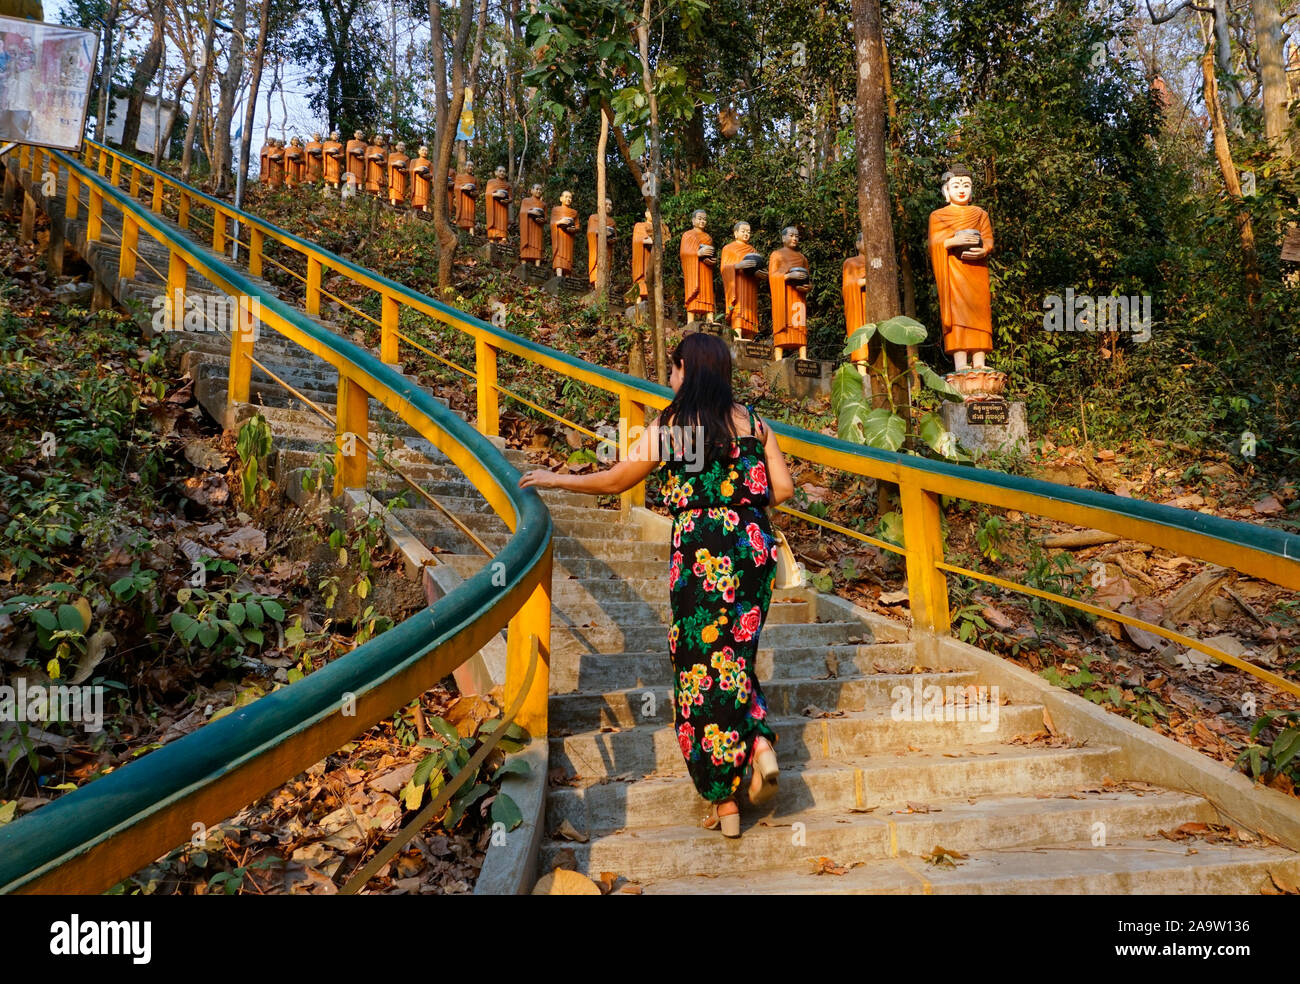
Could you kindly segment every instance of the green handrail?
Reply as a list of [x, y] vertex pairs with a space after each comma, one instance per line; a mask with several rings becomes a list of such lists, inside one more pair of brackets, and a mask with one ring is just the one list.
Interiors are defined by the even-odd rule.
[[[802, 446], [862, 464], [852, 470], [856, 473], [881, 477], [883, 471], [957, 480], [1009, 495], [1031, 495], [1047, 501], [1101, 511], [1123, 518], [1130, 518], [1252, 549], [1284, 561], [1288, 569], [1278, 568], [1279, 583], [1300, 589], [1300, 535], [1156, 503], [933, 459], [867, 447], [815, 432], [774, 421], [769, 424], [776, 434]], [[133, 165], [183, 190], [192, 198], [238, 216], [238, 220], [293, 243], [305, 251], [327, 258], [330, 264], [360, 280], [402, 296], [414, 304], [436, 310], [442, 321], [473, 334], [482, 334], [604, 381], [611, 392], [634, 391], [647, 406], [665, 406], [673, 394], [667, 387], [597, 365], [506, 330], [389, 279], [260, 218], [186, 185], [149, 165], [132, 161]], [[106, 153], [120, 153], [93, 141], [86, 141]], [[995, 494], [980, 501], [995, 501], [999, 497]]]
[[[511, 603], [549, 553], [553, 529], [550, 515], [536, 490], [517, 488], [519, 473], [487, 438], [372, 354], [324, 329], [194, 243], [70, 156], [57, 153], [62, 165], [76, 171], [81, 181], [92, 184], [161, 239], [199, 257], [198, 269], [208, 268], [313, 339], [407, 401], [414, 416], [423, 417], [477, 459], [506, 496], [515, 513], [516, 529], [496, 558], [504, 567], [506, 584], [487, 566], [434, 605], [299, 681], [211, 723], [0, 828], [0, 893], [19, 891], [60, 866], [161, 815], [215, 781], [272, 755], [286, 740], [347, 709], [347, 694], [358, 704], [383, 684], [410, 672], [431, 652], [462, 637], [485, 640], [501, 628], [516, 609], [503, 613], [502, 605]], [[357, 721], [357, 733], [374, 723]], [[462, 661], [477, 652], [477, 646], [464, 653]]]

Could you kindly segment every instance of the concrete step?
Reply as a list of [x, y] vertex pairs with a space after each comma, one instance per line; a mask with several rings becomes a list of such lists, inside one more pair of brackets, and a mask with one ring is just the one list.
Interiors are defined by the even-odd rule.
[[1227, 846], [1196, 842], [1196, 854], [1188, 854], [1185, 846], [1157, 839], [1139, 839], [1102, 848], [1093, 847], [1090, 840], [1039, 848], [983, 850], [952, 868], [935, 866], [915, 857], [869, 861], [839, 876], [813, 874], [814, 865], [803, 860], [777, 867], [716, 875], [687, 874], [681, 877], [655, 880], [642, 886], [644, 894], [682, 895], [687, 894], [732, 895], [750, 894], [995, 895], [1257, 895], [1269, 882], [1269, 872], [1276, 872], [1293, 884], [1300, 880], [1300, 856], [1281, 847]]
[[[818, 758], [845, 758], [864, 755], [903, 755], [909, 752], [956, 753], [968, 746], [996, 742], [1005, 743], [1020, 735], [1030, 736], [1042, 727], [1041, 705], [1001, 705], [996, 721], [895, 721], [887, 707], [846, 713], [843, 717], [813, 718], [796, 715], [770, 715], [771, 726], [778, 736], [777, 755], [783, 766]], [[610, 776], [642, 776], [653, 773], [674, 773], [685, 767], [672, 723], [657, 721], [609, 732], [588, 731], [570, 735], [550, 735], [552, 767], [563, 768], [566, 774], [586, 780]]]
[[[1040, 790], [1095, 786], [1118, 765], [1118, 749], [1084, 748], [1041, 748], [987, 744], [954, 748], [949, 752], [890, 754], [839, 759], [815, 758], [789, 764], [781, 770], [778, 795], [769, 805], [754, 812], [778, 824], [807, 811], [870, 810], [885, 816], [910, 804], [928, 805], [938, 801], [1015, 795], [1028, 797]], [[675, 824], [690, 816], [701, 801], [679, 752], [676, 775], [654, 775], [635, 781], [604, 781], [578, 787], [552, 788], [547, 802], [548, 830], [555, 830], [566, 820], [578, 831], [594, 835]], [[1084, 798], [1109, 795], [1076, 793]]]
[[[652, 579], [657, 571], [661, 570], [666, 585], [667, 564], [655, 564], [651, 570], [642, 561], [619, 561], [596, 558], [568, 558], [562, 561], [557, 557], [553, 563], [553, 583], [557, 585], [569, 579], [592, 580], [614, 583], [624, 577], [641, 580]], [[478, 570], [484, 563], [482, 555], [467, 554], [443, 554], [439, 556], [439, 561], [447, 563], [463, 577], [467, 577]]]
[[596, 876], [609, 870], [640, 884], [692, 875], [722, 875], [792, 865], [817, 857], [829, 857], [840, 864], [930, 853], [936, 845], [967, 854], [1089, 841], [1102, 828], [1108, 845], [1146, 837], [1187, 822], [1216, 822], [1217, 814], [1205, 799], [1179, 792], [1165, 791], [1154, 793], [1117, 792], [1072, 799], [1011, 797], [976, 798], [976, 802], [946, 800], [930, 804], [930, 813], [860, 814], [844, 810], [811, 810], [765, 820], [742, 810], [742, 836], [735, 840], [701, 828], [697, 820], [706, 812], [700, 799], [695, 812], [677, 824], [630, 829], [581, 843], [550, 840], [540, 846], [540, 871], [550, 871], [562, 850], [572, 850], [578, 871]]
[[[580, 624], [553, 618], [552, 633], [552, 663], [594, 652], [659, 652], [667, 659], [667, 624], [619, 626], [599, 623]], [[855, 622], [828, 622], [767, 626], [762, 637], [763, 643], [775, 647], [791, 646], [804, 647], [847, 643], [850, 638], [860, 638], [864, 633], [864, 626]]]
[[[771, 714], [790, 716], [813, 704], [825, 710], [862, 710], [865, 705], [889, 702], [892, 688], [913, 685], [913, 680], [919, 678], [923, 686], [964, 686], [975, 682], [977, 676], [972, 672], [955, 673], [897, 674], [879, 674], [839, 680], [811, 679], [775, 679], [762, 681], [762, 689]], [[633, 727], [651, 722], [668, 723], [673, 721], [673, 692], [671, 687], [654, 686], [597, 693], [573, 693], [552, 695], [548, 704], [552, 735], [610, 727]]]
[[[764, 681], [775, 677], [798, 678], [828, 677], [832, 666], [838, 676], [848, 677], [877, 672], [909, 673], [917, 660], [911, 643], [867, 644], [783, 649], [779, 652], [765, 645], [766, 631], [760, 638], [760, 646], [755, 663], [759, 679]], [[595, 692], [652, 686], [672, 686], [672, 664], [664, 653], [643, 653], [589, 654], [581, 657], [576, 665], [568, 662], [562, 667], [553, 666], [551, 676], [552, 694], [577, 690]], [[800, 607], [773, 604], [769, 610], [779, 615], [783, 609]], [[767, 625], [787, 624], [791, 619], [779, 619]]]

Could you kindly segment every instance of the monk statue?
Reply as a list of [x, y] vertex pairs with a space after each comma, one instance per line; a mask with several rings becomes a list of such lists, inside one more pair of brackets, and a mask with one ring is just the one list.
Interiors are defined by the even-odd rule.
[[259, 183], [266, 185], [270, 185], [270, 169], [269, 158], [275, 142], [273, 138], [268, 138], [262, 146], [260, 150], [260, 160]]
[[388, 171], [387, 180], [389, 203], [394, 206], [405, 204], [407, 196], [407, 169], [409, 159], [405, 152], [405, 142], [398, 142], [394, 151], [389, 155], [387, 163]]
[[291, 139], [289, 147], [285, 150], [285, 176], [287, 188], [296, 188], [302, 183], [305, 175], [305, 155], [300, 138], [296, 136]]
[[561, 194], [560, 203], [552, 209], [550, 227], [551, 235], [552, 257], [551, 266], [557, 277], [570, 275], [574, 266], [574, 244], [578, 222], [578, 212], [572, 208], [573, 193], [567, 190]]
[[324, 143], [322, 149], [322, 170], [327, 193], [338, 190], [343, 180], [345, 148], [341, 140], [340, 132], [336, 130], [331, 133], [329, 140]]
[[701, 208], [692, 214], [692, 228], [682, 235], [679, 252], [685, 288], [685, 307], [688, 325], [699, 319], [705, 319], [711, 324], [714, 320], [714, 290], [713, 273], [716, 260], [711, 236], [706, 232], [707, 214]]
[[490, 241], [503, 242], [508, 238], [509, 220], [509, 206], [511, 198], [511, 191], [506, 176], [507, 172], [505, 166], [496, 166], [493, 178], [489, 180], [486, 186], [486, 214], [487, 236]]
[[355, 175], [359, 181], [363, 179], [365, 174], [365, 155], [367, 147], [362, 131], [358, 129], [354, 133], [354, 137], [346, 143], [346, 171]]
[[386, 175], [388, 152], [385, 136], [376, 133], [373, 143], [366, 147], [365, 191], [382, 196], [386, 189]]
[[542, 197], [543, 189], [542, 184], [532, 184], [529, 195], [521, 201], [519, 213], [519, 256], [522, 263], [531, 263], [540, 267], [543, 258], [544, 242], [544, 230], [546, 222], [546, 205]]
[[322, 179], [323, 171], [322, 163], [323, 151], [322, 135], [318, 132], [314, 132], [310, 141], [304, 147], [305, 163], [305, 181], [311, 183], [317, 182]]
[[807, 334], [807, 314], [806, 299], [810, 286], [809, 264], [805, 255], [797, 249], [799, 242], [798, 229], [792, 225], [782, 229], [782, 247], [770, 254], [768, 270], [772, 309], [775, 360], [779, 361], [788, 349], [797, 349], [799, 358], [806, 358]]
[[[866, 324], [865, 304], [866, 270], [866, 258], [863, 251], [864, 246], [861, 232], [855, 241], [858, 253], [845, 260], [842, 269], [842, 293], [845, 315], [846, 337], [850, 337]], [[865, 345], [853, 351], [849, 359], [856, 367], [861, 375], [866, 376], [868, 371], [869, 348]]]
[[989, 216], [982, 208], [973, 205], [973, 176], [969, 169], [957, 165], [942, 175], [942, 191], [947, 204], [931, 213], [929, 221], [929, 251], [937, 284], [945, 352], [952, 354], [957, 372], [985, 369], [985, 355], [992, 350], [992, 326], [988, 260], [994, 246], [993, 233]]
[[759, 332], [757, 272], [764, 262], [762, 255], [751, 246], [751, 224], [741, 220], [733, 226], [733, 240], [724, 247], [721, 254], [721, 273], [724, 286], [726, 320], [734, 334], [741, 339], [751, 339]]
[[432, 163], [428, 158], [428, 147], [423, 145], [418, 148], [418, 156], [407, 165], [412, 179], [411, 201], [413, 209], [419, 211], [427, 211], [431, 199], [432, 187], [431, 175], [432, 171]]
[[285, 149], [283, 140], [272, 139], [268, 156], [269, 172], [269, 186], [274, 189], [278, 189], [283, 186], [285, 177]]
[[[589, 284], [594, 287], [597, 281], [597, 273], [599, 246], [599, 212], [593, 212], [589, 217], [587, 225], [588, 275]], [[616, 228], [612, 215], [612, 200], [606, 197], [605, 201], [607, 252], [612, 255], [613, 241], [616, 234]]]
[[[651, 211], [647, 209], [644, 214], [644, 220], [634, 224], [632, 239], [632, 279], [638, 288], [640, 301], [644, 301], [648, 298], [647, 271], [652, 263], [654, 239]], [[667, 225], [661, 222], [661, 234], [663, 242], [667, 242], [669, 235]]]
[[456, 192], [455, 224], [473, 236], [475, 230], [477, 193], [478, 195], [476, 180], [467, 167], [466, 171], [457, 171], [454, 176], [454, 184]]

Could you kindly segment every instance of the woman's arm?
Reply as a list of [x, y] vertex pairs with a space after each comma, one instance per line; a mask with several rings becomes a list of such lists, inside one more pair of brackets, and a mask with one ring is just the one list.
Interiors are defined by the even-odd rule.
[[656, 449], [652, 448], [651, 435], [653, 428], [646, 428], [626, 458], [607, 469], [584, 475], [561, 474], [539, 469], [529, 471], [520, 478], [519, 487], [553, 488], [593, 495], [618, 494], [634, 487], [642, 481], [660, 464]]
[[764, 426], [765, 435], [764, 446], [770, 490], [770, 499], [773, 506], [778, 505], [792, 497], [794, 489], [793, 481], [783, 453], [780, 449], [775, 435], [770, 427]]

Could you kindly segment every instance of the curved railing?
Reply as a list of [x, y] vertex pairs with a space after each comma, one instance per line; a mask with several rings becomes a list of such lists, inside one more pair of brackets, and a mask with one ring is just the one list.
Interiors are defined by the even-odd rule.
[[[93, 243], [102, 231], [104, 198], [122, 211], [121, 263], [129, 268], [138, 256], [138, 235], [145, 233], [169, 250], [169, 285], [183, 291], [186, 270], [195, 270], [223, 292], [258, 299], [262, 324], [332, 364], [339, 374], [338, 432], [367, 433], [367, 399], [372, 397], [445, 453], [474, 483], [513, 532], [495, 560], [437, 603], [308, 676], [88, 784], [33, 813], [0, 828], [0, 892], [85, 892], [105, 889], [190, 838], [195, 822], [214, 825], [337, 749], [373, 723], [391, 715], [470, 658], [508, 624], [506, 706], [520, 705], [515, 720], [536, 736], [545, 736], [548, 681], [552, 523], [537, 492], [517, 488], [518, 473], [489, 440], [379, 358], [326, 330], [209, 253], [150, 210], [67, 155], [54, 152], [45, 164], [68, 169], [67, 213], [75, 216], [80, 182], [89, 187], [88, 241]], [[338, 475], [343, 487], [364, 486], [366, 455], [340, 453]], [[243, 399], [247, 399], [248, 371], [256, 333], [238, 332], [233, 345], [232, 364], [243, 368]], [[40, 175], [43, 151], [26, 148], [23, 158]]]
[[[924, 637], [950, 634], [947, 574], [957, 574], [1137, 626], [1232, 665], [1291, 694], [1300, 694], [1297, 683], [1165, 627], [1083, 602], [949, 563], [945, 558], [940, 516], [940, 496], [950, 496], [1100, 530], [1223, 566], [1292, 589], [1300, 589], [1300, 537], [1284, 532], [1133, 499], [870, 448], [775, 422], [771, 424], [785, 452], [821, 466], [898, 485], [904, 544], [889, 543], [783, 506], [782, 511], [901, 555], [905, 560], [914, 629]], [[147, 179], [152, 212], [173, 215], [180, 227], [205, 226], [218, 253], [236, 243], [256, 276], [270, 263], [301, 283], [306, 311], [318, 315], [324, 296], [379, 327], [381, 363], [397, 363], [403, 346], [425, 354], [475, 381], [480, 434], [498, 436], [500, 396], [520, 401], [600, 440], [600, 436], [499, 384], [497, 358], [502, 352], [614, 395], [628, 428], [645, 424], [648, 412], [666, 407], [671, 394], [665, 387], [603, 368], [529, 340], [417, 292], [193, 188], [110, 148], [87, 142], [85, 164], [97, 159], [99, 175], [107, 175], [115, 201], [126, 170], [132, 200], [140, 195]], [[401, 331], [400, 314], [405, 307], [466, 333], [475, 343], [474, 367], [460, 366]], [[378, 296], [378, 319], [322, 286], [329, 273]], [[231, 359], [231, 400], [246, 400], [251, 361], [237, 345]], [[499, 510], [510, 497], [467, 457], [462, 465]], [[284, 249], [305, 267], [302, 274], [276, 259], [275, 250]], [[644, 503], [644, 484], [622, 495], [625, 507]], [[183, 286], [187, 255], [176, 250], [174, 280]], [[308, 347], [319, 344], [314, 334], [303, 331]], [[90, 194], [93, 222], [97, 194]]]
[[[783, 505], [780, 511], [901, 555], [905, 558], [914, 628], [943, 636], [951, 630], [946, 575], [956, 574], [1139, 627], [1233, 666], [1294, 695], [1300, 695], [1300, 685], [1196, 639], [1135, 617], [946, 562], [938, 499], [949, 496], [1096, 529], [1232, 569], [1292, 589], [1300, 589], [1300, 537], [1277, 530], [1134, 499], [872, 448], [773, 422], [784, 452], [826, 467], [898, 485], [904, 546], [871, 537]], [[600, 441], [600, 435], [501, 386], [497, 374], [498, 353], [507, 353], [618, 397], [621, 417], [629, 429], [646, 423], [647, 411], [664, 408], [672, 395], [666, 387], [598, 366], [527, 339], [421, 294], [191, 187], [107, 146], [87, 143], [86, 161], [98, 155], [99, 171], [119, 183], [124, 167], [137, 194], [148, 177], [155, 211], [171, 207], [182, 226], [197, 221], [211, 229], [214, 248], [227, 247], [236, 221], [249, 230], [248, 240], [238, 240], [256, 274], [269, 262], [303, 283], [306, 310], [318, 313], [323, 295], [380, 329], [382, 358], [396, 363], [402, 346], [409, 346], [472, 379], [476, 387], [479, 430], [497, 436], [499, 395], [515, 399]], [[400, 312], [404, 307], [425, 314], [474, 338], [475, 366], [458, 366], [399, 330]], [[321, 287], [327, 272], [379, 296], [379, 319]], [[303, 275], [269, 255], [269, 244], [278, 244], [305, 262]], [[644, 484], [623, 495], [624, 506], [644, 504]], [[195, 209], [210, 210], [213, 222], [203, 222]]]

